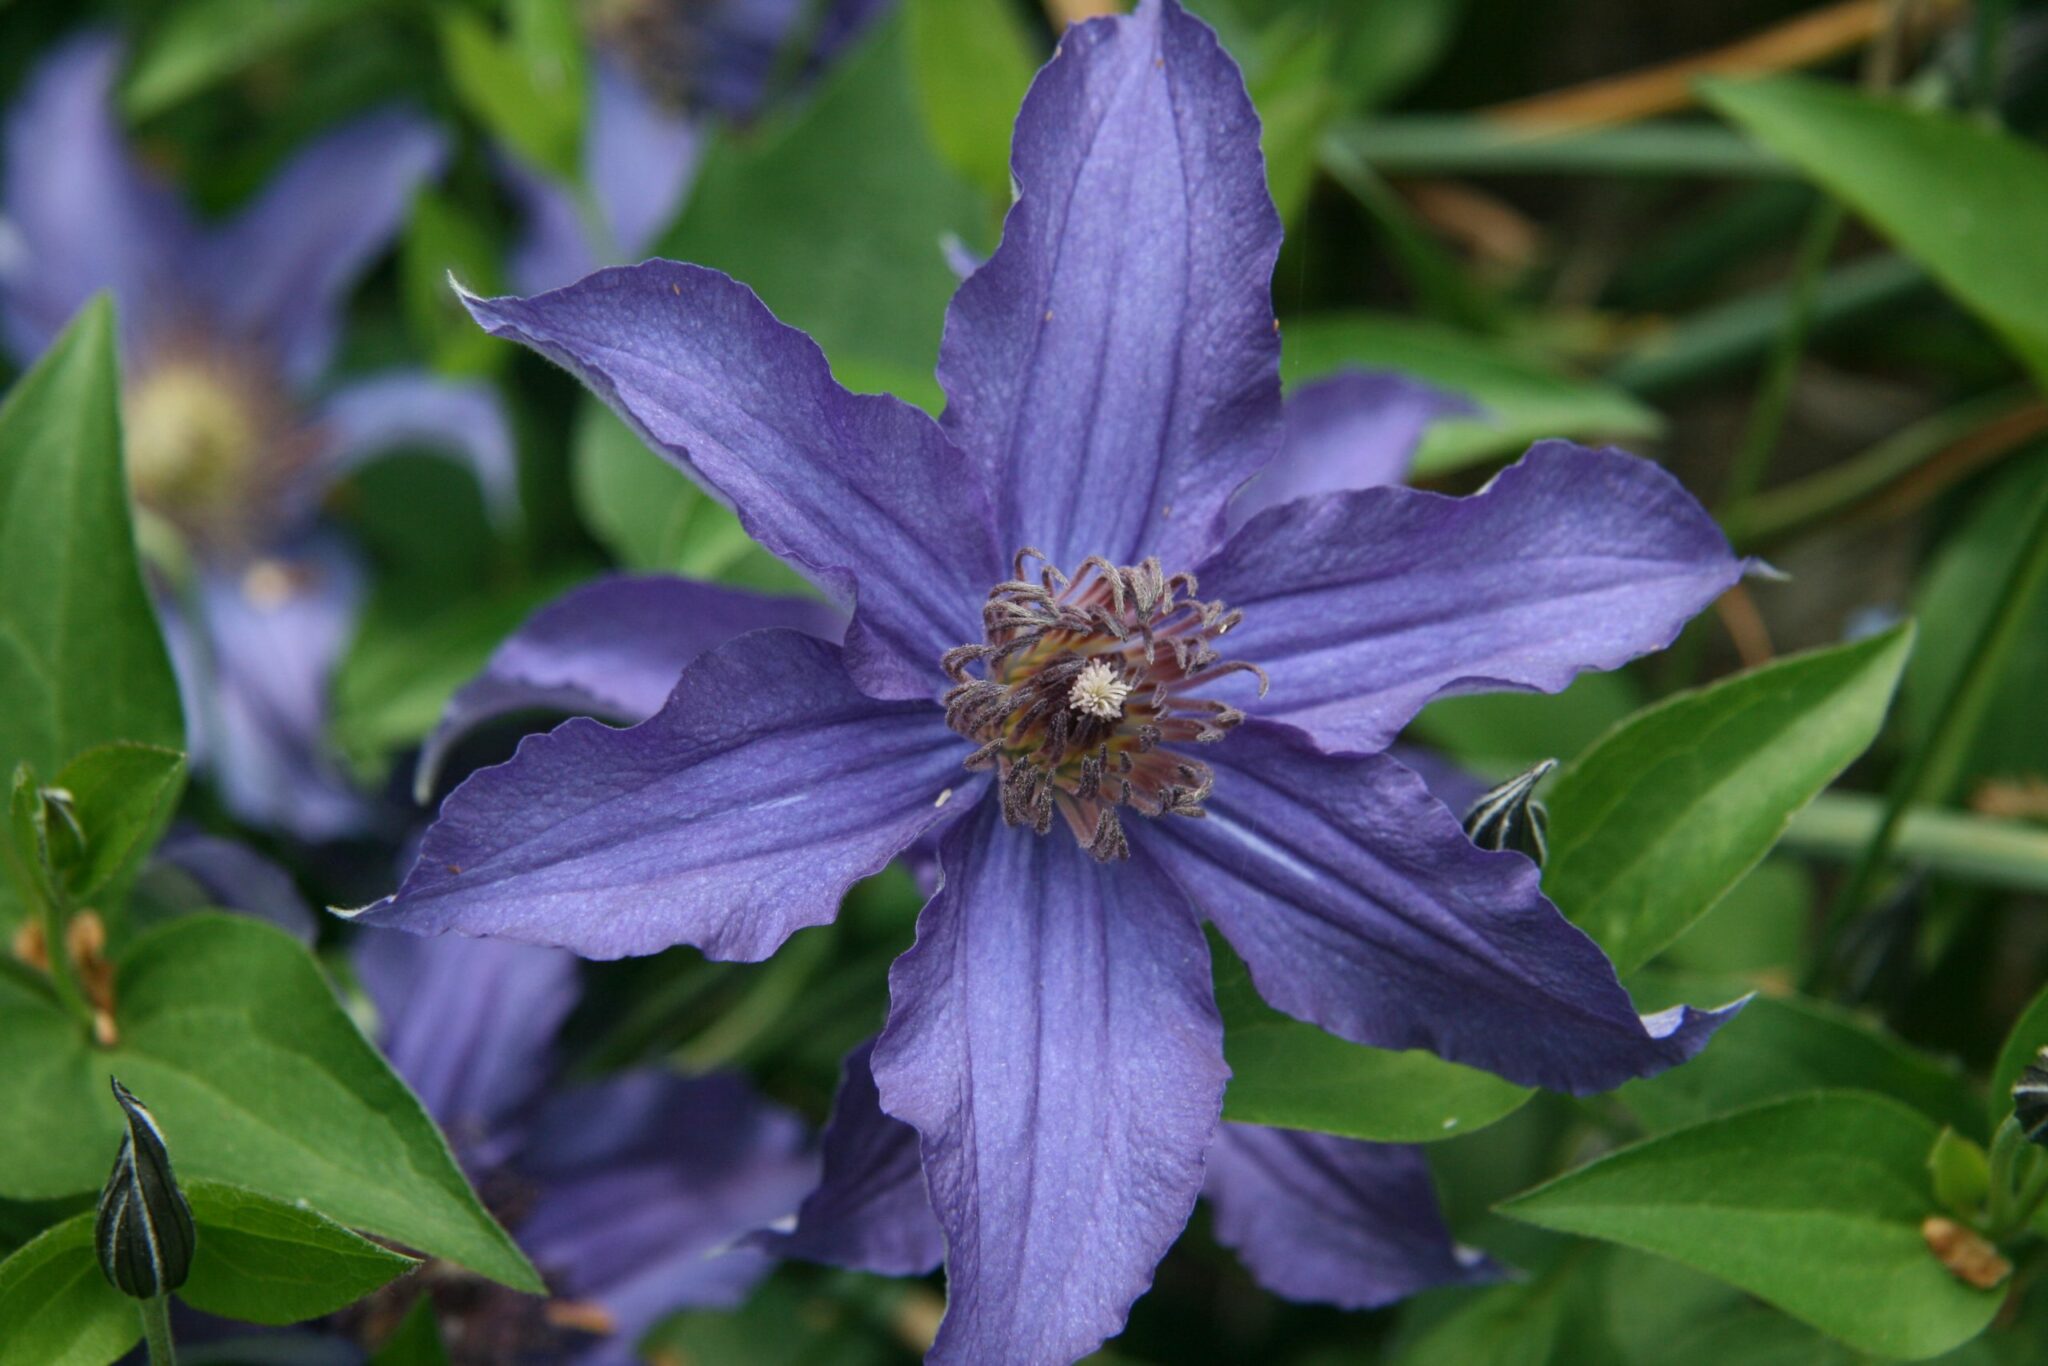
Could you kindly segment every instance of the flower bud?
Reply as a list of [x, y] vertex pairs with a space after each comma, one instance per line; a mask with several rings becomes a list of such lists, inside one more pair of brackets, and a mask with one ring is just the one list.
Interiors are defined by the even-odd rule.
[[2048, 1146], [2048, 1047], [2044, 1047], [2021, 1073], [2012, 1090], [2015, 1117], [2027, 1138], [2037, 1144]]
[[1484, 793], [1468, 810], [1462, 823], [1467, 834], [1479, 847], [1490, 850], [1515, 850], [1526, 855], [1542, 866], [1547, 856], [1547, 814], [1541, 803], [1532, 799], [1535, 787], [1556, 765], [1556, 759], [1546, 759], [1522, 774]]
[[150, 1112], [116, 1079], [110, 1079], [114, 1095], [126, 1115], [128, 1129], [99, 1202], [95, 1230], [95, 1250], [107, 1280], [125, 1294], [140, 1299], [153, 1299], [181, 1287], [188, 1274], [197, 1237], [189, 1205], [178, 1187], [162, 1137]]

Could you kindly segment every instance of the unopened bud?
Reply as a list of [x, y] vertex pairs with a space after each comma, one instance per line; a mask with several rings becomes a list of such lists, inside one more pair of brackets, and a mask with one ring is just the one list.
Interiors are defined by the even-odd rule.
[[2048, 1146], [2048, 1047], [2043, 1047], [2032, 1062], [2022, 1071], [2012, 1090], [2015, 1117], [2027, 1138], [2037, 1144]]
[[1547, 814], [1541, 803], [1534, 800], [1532, 795], [1539, 782], [1556, 767], [1556, 759], [1546, 759], [1522, 774], [1488, 791], [1472, 804], [1463, 821], [1464, 830], [1477, 846], [1490, 850], [1516, 850], [1542, 865], [1547, 857]]
[[151, 1113], [116, 1079], [110, 1079], [114, 1095], [126, 1115], [128, 1129], [99, 1202], [95, 1230], [95, 1250], [107, 1280], [125, 1294], [138, 1299], [152, 1299], [179, 1288], [188, 1275], [197, 1237], [189, 1205], [176, 1183], [167, 1150]]

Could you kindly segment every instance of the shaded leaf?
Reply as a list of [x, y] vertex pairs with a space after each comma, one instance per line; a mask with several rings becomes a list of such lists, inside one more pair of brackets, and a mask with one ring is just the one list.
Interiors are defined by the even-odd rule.
[[1259, 997], [1243, 962], [1212, 936], [1218, 1006], [1225, 1022], [1225, 1054], [1233, 1073], [1225, 1096], [1224, 1117], [1233, 1121], [1324, 1132], [1379, 1142], [1431, 1142], [1480, 1129], [1519, 1109], [1535, 1092], [1482, 1071], [1447, 1062], [1425, 1051], [1386, 1051], [1346, 1041], [1271, 1008]]
[[1940, 1130], [1931, 1120], [1895, 1102], [1860, 1093], [1837, 1091], [1777, 1101], [1649, 1140], [1582, 1167], [1500, 1206], [1504, 1214], [1554, 1230], [1598, 1238], [1664, 1255], [1739, 1287], [1860, 1350], [1905, 1358], [1932, 1357], [1972, 1339], [1990, 1323], [2004, 1297], [1963, 1285], [1930, 1254], [1919, 1227], [1935, 1207], [1925, 1160]]

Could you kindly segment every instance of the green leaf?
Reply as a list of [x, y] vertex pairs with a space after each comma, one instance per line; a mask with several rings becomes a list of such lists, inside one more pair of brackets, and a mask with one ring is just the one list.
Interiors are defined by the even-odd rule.
[[131, 118], [146, 118], [262, 60], [307, 40], [366, 8], [366, 0], [186, 0], [163, 9], [163, 21], [143, 43], [125, 86], [124, 103]]
[[67, 889], [74, 899], [87, 901], [130, 876], [157, 841], [174, 812], [185, 781], [185, 756], [176, 750], [119, 742], [88, 749], [60, 770], [52, 785], [70, 793], [72, 811], [84, 835], [83, 861], [63, 871]]
[[337, 1221], [452, 1260], [516, 1288], [539, 1292], [540, 1282], [510, 1239], [477, 1202], [425, 1111], [342, 1010], [306, 949], [276, 929], [239, 917], [203, 914], [180, 918], [138, 939], [117, 964], [119, 1044], [97, 1050], [53, 1007], [0, 998], [0, 1074], [10, 1078], [14, 1094], [0, 1112], [0, 1197], [39, 1198], [95, 1188], [119, 1140], [119, 1116], [104, 1100], [105, 1076], [112, 1071], [148, 1098], [186, 1179], [212, 1177], [308, 1206]]
[[52, 1226], [0, 1264], [0, 1366], [104, 1366], [118, 1358], [141, 1337], [136, 1305], [105, 1280], [93, 1252], [94, 1212], [88, 1211]]
[[679, 224], [656, 254], [721, 268], [754, 288], [781, 320], [810, 332], [839, 368], [855, 356], [920, 375], [932, 370], [945, 305], [957, 283], [938, 246], [949, 231], [974, 244], [986, 235], [987, 206], [981, 195], [938, 158], [918, 112], [902, 19], [883, 19], [810, 102], [749, 138], [730, 137], [713, 145]]
[[185, 740], [176, 684], [137, 565], [119, 435], [113, 311], [104, 296], [90, 304], [0, 404], [0, 773], [10, 774], [23, 759], [47, 775], [93, 745], [122, 739], [171, 749]]
[[[191, 1275], [177, 1297], [207, 1312], [252, 1323], [287, 1324], [334, 1312], [377, 1289], [418, 1263], [362, 1238], [315, 1213], [227, 1184], [203, 1179], [181, 1182], [200, 1228]], [[87, 1210], [50, 1227], [0, 1265], [0, 1366], [102, 1366], [123, 1354], [141, 1336], [136, 1304], [107, 1283], [93, 1252], [94, 1211]]]
[[423, 1294], [415, 1302], [405, 1317], [370, 1360], [369, 1366], [448, 1366], [449, 1359], [442, 1341], [432, 1296]]
[[190, 1278], [178, 1292], [179, 1298], [206, 1312], [250, 1323], [289, 1324], [331, 1313], [380, 1288], [420, 1263], [366, 1239], [316, 1212], [241, 1187], [207, 1179], [187, 1179], [181, 1182], [200, 1230]]
[[1732, 887], [1709, 915], [1699, 921], [1661, 955], [1659, 962], [1675, 970], [1699, 974], [1746, 975], [1753, 980], [1790, 981], [1796, 976], [1815, 900], [1812, 874], [1802, 861], [1783, 855], [1782, 846], [1779, 853], [1767, 858]]
[[[2030, 452], [1989, 478], [1943, 541], [1915, 591], [1912, 608], [1923, 632], [1901, 688], [1901, 720], [1907, 735], [1917, 744], [1933, 733], [1948, 697], [1998, 604], [1998, 594], [2028, 546], [2030, 494], [2048, 480], [2048, 452]], [[1962, 769], [1965, 776], [2017, 777], [2048, 774], [2048, 726], [2039, 725], [2041, 680], [2048, 675], [2048, 593], [2036, 595], [2027, 624], [2012, 642], [1999, 685]]]
[[1990, 1128], [1994, 1131], [2013, 1110], [2012, 1089], [2021, 1072], [2048, 1043], [2048, 987], [2044, 987], [2032, 1000], [2015, 1023], [2002, 1046], [1992, 1073], [1988, 1098]]
[[1593, 1300], [1600, 1286], [1591, 1273], [1597, 1269], [1595, 1260], [1581, 1252], [1567, 1255], [1542, 1274], [1463, 1296], [1463, 1303], [1390, 1352], [1391, 1366], [1445, 1366], [1450, 1363], [1483, 1363], [1487, 1366], [1618, 1366], [1618, 1355], [1599, 1321]]
[[1681, 694], [1635, 716], [1566, 768], [1546, 798], [1550, 815], [1550, 858], [1544, 873], [1545, 889], [1571, 919], [1601, 943], [1622, 973], [1631, 972], [1679, 936], [1768, 853], [1792, 817], [1870, 744], [1880, 726], [1914, 636], [1908, 623], [1859, 642], [1791, 657], [1699, 690]]
[[379, 773], [391, 754], [424, 738], [432, 729], [453, 693], [478, 673], [494, 648], [539, 606], [568, 585], [556, 578], [428, 604], [424, 613], [416, 601], [382, 593], [373, 598], [333, 683], [334, 714], [332, 730], [336, 745], [361, 774]]
[[1935, 1196], [1942, 1206], [1960, 1218], [1969, 1219], [1976, 1217], [1989, 1191], [1990, 1181], [1988, 1158], [1984, 1147], [1945, 1127], [1928, 1156], [1928, 1167]]
[[1937, 1355], [1977, 1336], [1995, 1316], [2004, 1296], [1968, 1287], [1949, 1273], [1927, 1249], [1919, 1225], [1935, 1208], [1924, 1159], [1939, 1133], [1932, 1121], [1892, 1100], [1851, 1092], [1832, 1092], [1778, 1101], [1658, 1137], [1608, 1156], [1505, 1203], [1500, 1212], [1549, 1229], [1597, 1238], [1663, 1255], [1737, 1286], [1860, 1350], [1910, 1359]]
[[626, 567], [675, 573], [779, 592], [810, 593], [804, 580], [749, 537], [734, 513], [705, 494], [686, 475], [653, 451], [602, 403], [586, 398], [579, 412], [572, 450], [572, 468], [578, 507], [591, 531]]
[[1900, 248], [1926, 266], [1950, 293], [2003, 336], [2040, 381], [2048, 382], [2048, 257], [2040, 251], [2040, 224], [2048, 219], [2048, 156], [2017, 137], [1962, 117], [1865, 94], [1846, 86], [1804, 78], [1778, 77], [1751, 83], [1708, 82], [1701, 89], [1709, 104], [1854, 208]]
[[430, 187], [416, 193], [400, 249], [399, 270], [402, 302], [409, 332], [428, 353], [437, 372], [454, 376], [493, 376], [508, 363], [509, 350], [473, 323], [448, 280], [451, 274], [467, 288], [486, 296], [503, 292], [496, 248], [488, 233], [450, 197]]
[[1655, 437], [1663, 427], [1658, 414], [1617, 388], [1596, 381], [1573, 378], [1481, 338], [1442, 326], [1370, 313], [1346, 313], [1290, 319], [1284, 326], [1282, 375], [1291, 388], [1344, 366], [1399, 370], [1472, 400], [1484, 410], [1480, 417], [1441, 422], [1432, 426], [1417, 455], [1415, 474], [1426, 477], [1520, 451], [1534, 440], [1562, 435], [1589, 441]]
[[[542, 44], [526, 41], [527, 35], [548, 26], [538, 23], [502, 38], [469, 9], [444, 8], [439, 21], [446, 76], [457, 97], [476, 120], [528, 162], [572, 184], [578, 182], [583, 97], [580, 67], [560, 51], [549, 52]], [[536, 7], [530, 3], [513, 6], [515, 19]]]
[[912, 72], [925, 126], [939, 154], [994, 201], [1006, 205], [1010, 196], [1009, 152], [1012, 124], [1038, 64], [1031, 39], [1017, 20], [1014, 8], [1002, 0], [911, 0], [905, 8]]
[[1245, 967], [1220, 941], [1214, 941], [1217, 1001], [1224, 1020], [1226, 1057], [1233, 1074], [1225, 1096], [1224, 1117], [1233, 1121], [1331, 1133], [1378, 1142], [1426, 1143], [1476, 1131], [1519, 1109], [1535, 1093], [1488, 1073], [1451, 1063], [1423, 1051], [1390, 1051], [1354, 1044], [1272, 1009], [1260, 999]]
[[[1622, 1086], [1616, 1096], [1652, 1131], [1672, 1130], [1760, 1102], [1830, 1088], [1848, 1088], [1880, 1094], [1911, 1106], [1935, 1122], [1981, 1137], [1980, 1108], [1968, 1080], [1957, 1068], [1931, 1058], [1874, 1025], [1838, 1007], [1802, 998], [1758, 997], [1716, 1034], [1713, 1046], [1685, 1066]], [[1629, 985], [1645, 1010], [1691, 996], [1736, 994], [1731, 986], [1709, 987], [1638, 976]]]

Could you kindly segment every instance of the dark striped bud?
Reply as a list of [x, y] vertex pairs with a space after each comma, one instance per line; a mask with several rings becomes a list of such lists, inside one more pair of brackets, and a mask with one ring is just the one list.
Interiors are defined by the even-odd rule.
[[1532, 795], [1539, 782], [1556, 767], [1556, 759], [1546, 759], [1522, 774], [1486, 792], [1472, 804], [1463, 821], [1464, 830], [1477, 846], [1490, 850], [1512, 850], [1521, 852], [1542, 866], [1547, 856], [1547, 814], [1541, 803], [1534, 800]]
[[2037, 1144], [2048, 1146], [2048, 1047], [2044, 1047], [2021, 1073], [2012, 1090], [2015, 1117], [2027, 1138]]
[[116, 1079], [110, 1079], [114, 1096], [126, 1115], [128, 1129], [99, 1202], [95, 1230], [95, 1248], [104, 1275], [119, 1291], [138, 1299], [153, 1299], [180, 1287], [187, 1278], [197, 1237], [189, 1205], [178, 1187], [162, 1136], [150, 1112]]

